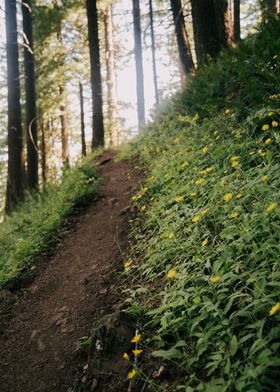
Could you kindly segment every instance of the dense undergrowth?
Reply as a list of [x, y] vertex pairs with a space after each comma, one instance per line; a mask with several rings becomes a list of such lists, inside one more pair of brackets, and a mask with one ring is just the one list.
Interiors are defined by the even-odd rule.
[[0, 226], [0, 288], [12, 283], [18, 277], [24, 272], [36, 269], [39, 262], [36, 258], [47, 252], [51, 246], [55, 245], [61, 236], [67, 217], [73, 213], [76, 208], [87, 203], [92, 197], [98, 185], [98, 178], [92, 162], [92, 157], [89, 157], [78, 165], [70, 169], [64, 174], [60, 184], [49, 186], [43, 193], [37, 194], [29, 195], [28, 200], [17, 208], [11, 215], [6, 217], [4, 222]]
[[[274, 391], [278, 388], [280, 365], [280, 186], [280, 22], [275, 18], [262, 25], [258, 33], [248, 38], [237, 47], [200, 69], [184, 90], [145, 132], [123, 152], [125, 156], [139, 155], [148, 172], [147, 181], [132, 199], [141, 212], [145, 227], [137, 234], [131, 260], [125, 264], [125, 269], [134, 280], [134, 290], [128, 289], [129, 313], [145, 315], [139, 322], [143, 327], [139, 348], [143, 349], [144, 367], [136, 369], [138, 376], [151, 384], [151, 390], [181, 391]], [[151, 372], [145, 371], [145, 362], [152, 350], [152, 356], [166, 364], [169, 376], [160, 382], [151, 377]]]

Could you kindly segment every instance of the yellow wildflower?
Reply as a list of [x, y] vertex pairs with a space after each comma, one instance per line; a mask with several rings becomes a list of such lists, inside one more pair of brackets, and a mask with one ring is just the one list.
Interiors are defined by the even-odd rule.
[[146, 193], [148, 191], [148, 187], [142, 187], [141, 192]]
[[201, 218], [200, 216], [195, 216], [192, 220], [193, 224], [194, 223], [200, 222]]
[[233, 194], [232, 193], [228, 193], [224, 195], [223, 198], [224, 201], [228, 201], [232, 199], [233, 198]]
[[261, 179], [263, 182], [267, 182], [269, 179], [268, 175], [263, 175], [261, 178]]
[[168, 271], [167, 276], [168, 279], [174, 279], [176, 276], [176, 271], [174, 269], [170, 269], [172, 270]]
[[230, 218], [232, 219], [236, 219], [239, 215], [238, 212], [234, 212], [230, 214]]
[[141, 334], [136, 334], [131, 341], [131, 343], [138, 343], [139, 342], [141, 338]]
[[184, 199], [184, 197], [182, 196], [177, 196], [175, 199], [176, 202], [178, 203], [183, 201]]
[[264, 124], [261, 129], [264, 131], [268, 130], [269, 129], [269, 125], [268, 124]]
[[141, 354], [143, 350], [141, 349], [134, 349], [136, 350], [132, 350], [133, 354], [136, 356], [140, 355]]
[[221, 205], [221, 201], [219, 199], [216, 203], [216, 205]]
[[205, 179], [201, 178], [195, 181], [196, 186], [197, 185], [201, 185], [201, 186], [205, 183]]
[[141, 210], [143, 213], [146, 209], [146, 205], [142, 205], [144, 206], [141, 206]]
[[174, 232], [171, 232], [167, 234], [167, 237], [170, 239], [174, 238]]
[[132, 264], [132, 260], [130, 259], [123, 264], [125, 269], [128, 269]]
[[277, 203], [273, 202], [267, 206], [266, 209], [267, 212], [271, 212], [277, 207]]
[[230, 159], [230, 161], [234, 162], [232, 161], [238, 161], [240, 157], [238, 156], [232, 156]]
[[191, 197], [195, 197], [197, 193], [195, 192], [191, 192], [190, 195]]
[[234, 168], [238, 167], [239, 166], [239, 162], [238, 161], [234, 161], [231, 163], [231, 167]]
[[208, 151], [208, 147], [204, 147], [201, 149], [201, 153], [206, 154]]
[[206, 209], [202, 211], [201, 212], [202, 215], [206, 215], [209, 211], [209, 209]]
[[269, 111], [268, 116], [272, 117], [270, 116], [273, 116], [274, 112], [270, 112]]
[[265, 141], [266, 144], [270, 144], [272, 141], [272, 139], [271, 138], [267, 138]]
[[129, 360], [129, 355], [125, 352], [123, 355], [123, 359], [128, 360]]
[[258, 151], [261, 156], [264, 157], [266, 154], [266, 152], [261, 150]]
[[270, 309], [269, 314], [271, 316], [275, 315], [280, 309], [280, 302], [278, 302]]
[[220, 281], [220, 277], [219, 276], [215, 276], [215, 277], [210, 278], [210, 280], [212, 283], [216, 283]]
[[127, 378], [130, 379], [134, 378], [136, 376], [137, 372], [134, 368], [133, 370], [129, 372]]
[[208, 238], [206, 238], [206, 239], [201, 242], [203, 243], [201, 243], [204, 248], [208, 243]]
[[279, 124], [277, 121], [272, 121], [272, 127], [277, 127]]
[[240, 194], [239, 192], [236, 196], [237, 199], [240, 199], [242, 196], [241, 192]]
[[224, 113], [227, 114], [228, 114], [232, 111], [229, 109], [225, 109]]
[[181, 168], [185, 168], [185, 167], [189, 166], [189, 164], [186, 160], [181, 166]]

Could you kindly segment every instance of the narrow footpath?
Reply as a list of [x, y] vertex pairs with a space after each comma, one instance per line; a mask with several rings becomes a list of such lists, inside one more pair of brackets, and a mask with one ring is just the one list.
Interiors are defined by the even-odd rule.
[[137, 182], [137, 174], [132, 164], [127, 162], [114, 162], [115, 152], [108, 152], [99, 157], [99, 170], [105, 178], [97, 193], [97, 200], [83, 212], [74, 228], [67, 234], [59, 249], [26, 290], [24, 296], [13, 308], [11, 317], [5, 326], [0, 339], [0, 392], [65, 392], [72, 384], [77, 360], [74, 351], [79, 338], [89, 335], [94, 320], [113, 309], [117, 299], [112, 298], [112, 290], [116, 287], [118, 278], [117, 271], [121, 270], [123, 255], [128, 245], [128, 211], [132, 192]]

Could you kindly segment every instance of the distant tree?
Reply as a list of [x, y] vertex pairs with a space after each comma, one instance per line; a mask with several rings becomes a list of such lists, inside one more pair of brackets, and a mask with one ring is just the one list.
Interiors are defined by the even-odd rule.
[[171, 0], [171, 5], [176, 34], [177, 42], [180, 58], [185, 75], [190, 74], [194, 74], [195, 71], [188, 35], [185, 24], [181, 0]]
[[115, 61], [113, 27], [112, 5], [109, 3], [104, 11], [104, 17], [105, 39], [106, 63], [106, 73], [107, 95], [107, 102], [108, 110], [107, 115], [108, 123], [109, 143], [112, 145], [119, 143], [118, 138], [118, 134], [117, 107], [117, 101], [116, 78]]
[[233, 0], [233, 33], [234, 41], [237, 42], [240, 40], [240, 0]]
[[66, 109], [65, 94], [64, 88], [61, 84], [59, 87], [60, 101], [60, 111], [61, 133], [62, 154], [62, 158], [63, 168], [66, 169], [69, 167], [69, 151], [68, 130], [68, 125]]
[[145, 121], [145, 108], [144, 85], [143, 63], [142, 56], [142, 48], [141, 25], [141, 18], [139, 0], [132, 0], [133, 8], [133, 15], [134, 37], [135, 47], [134, 51], [135, 55], [136, 73], [137, 97], [138, 126], [140, 130]]
[[213, 58], [217, 57], [222, 49], [228, 46], [232, 39], [231, 34], [232, 29], [229, 20], [229, 5], [227, 0], [191, 0], [193, 25], [194, 32], [195, 46], [198, 64], [200, 64], [206, 61], [208, 56]]
[[150, 24], [151, 44], [152, 57], [153, 71], [153, 75], [154, 85], [155, 95], [156, 105], [160, 104], [159, 103], [159, 99], [158, 82], [157, 73], [156, 58], [155, 53], [156, 49], [155, 44], [154, 23], [153, 12], [153, 7], [152, 0], [149, 0], [149, 14]]
[[104, 134], [103, 111], [102, 86], [101, 76], [100, 57], [99, 41], [98, 22], [98, 17], [96, 0], [86, 0], [86, 4], [88, 24], [88, 35], [90, 56], [91, 70], [92, 101], [93, 115], [93, 127], [92, 148], [93, 150], [98, 147], [104, 145]]
[[24, 199], [23, 168], [23, 135], [21, 119], [20, 96], [20, 79], [18, 53], [17, 24], [17, 17], [16, 0], [5, 0], [6, 26], [7, 67], [8, 95], [8, 175], [6, 197], [6, 211], [10, 211], [14, 205]]
[[34, 54], [33, 43], [33, 28], [31, 4], [31, 0], [24, 0], [22, 3], [23, 27], [24, 39], [24, 62], [25, 84], [26, 114], [26, 130], [27, 152], [27, 185], [29, 189], [38, 189], [38, 156], [37, 133], [37, 111], [36, 102], [35, 79]]
[[260, 4], [261, 10], [263, 14], [263, 15], [267, 15], [269, 13], [276, 13], [278, 7], [277, 4], [277, 2], [279, 6], [279, 0], [260, 0]]
[[85, 134], [85, 130], [84, 111], [84, 103], [83, 90], [83, 86], [81, 82], [79, 82], [79, 86], [80, 104], [80, 108], [81, 126], [81, 138], [82, 152], [82, 156], [86, 156], [86, 147]]

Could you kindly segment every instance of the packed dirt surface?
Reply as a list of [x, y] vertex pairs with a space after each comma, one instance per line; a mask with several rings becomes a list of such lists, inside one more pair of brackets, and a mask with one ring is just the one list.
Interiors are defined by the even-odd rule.
[[137, 173], [130, 162], [114, 162], [115, 152], [108, 152], [99, 157], [99, 170], [105, 178], [97, 193], [97, 200], [84, 211], [74, 229], [68, 233], [57, 252], [25, 291], [23, 298], [18, 300], [12, 311], [11, 316], [2, 329], [2, 335], [0, 341], [0, 392], [66, 392], [73, 382], [77, 359], [74, 351], [79, 339], [90, 334], [93, 321], [114, 309], [118, 299], [111, 295], [118, 282], [117, 271], [120, 271], [123, 260], [123, 255], [128, 245], [128, 216], [131, 194], [137, 182]]

